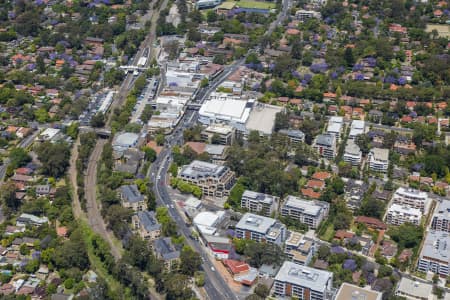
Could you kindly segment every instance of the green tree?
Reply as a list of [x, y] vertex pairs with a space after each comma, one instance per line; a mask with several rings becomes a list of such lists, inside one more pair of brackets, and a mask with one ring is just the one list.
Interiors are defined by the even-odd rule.
[[65, 143], [58, 143], [54, 144], [47, 141], [38, 146], [36, 150], [39, 160], [42, 164], [42, 169], [43, 173], [50, 176], [59, 178], [59, 177], [64, 175], [66, 169], [69, 165], [70, 154], [70, 150], [69, 146]]
[[348, 67], [352, 67], [354, 65], [355, 61], [355, 59], [352, 48], [348, 47], [347, 47], [344, 52], [344, 59]]
[[197, 271], [199, 270], [202, 262], [200, 255], [196, 252], [190, 247], [188, 246], [184, 246], [182, 250], [180, 255], [181, 265], [181, 272], [186, 275], [191, 276]]
[[10, 163], [11, 167], [15, 169], [21, 167], [25, 165], [29, 162], [31, 161], [31, 157], [25, 149], [21, 148], [14, 148], [10, 151], [9, 155]]

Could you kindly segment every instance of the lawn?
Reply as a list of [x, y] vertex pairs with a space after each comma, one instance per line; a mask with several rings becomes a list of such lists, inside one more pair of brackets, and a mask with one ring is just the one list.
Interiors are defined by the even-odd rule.
[[333, 224], [331, 222], [327, 227], [323, 235], [319, 237], [322, 238], [320, 239], [327, 241], [331, 241], [333, 238], [335, 233]]
[[231, 2], [235, 2], [236, 5], [243, 8], [248, 8], [267, 9], [273, 9], [277, 6], [276, 5], [275, 3], [267, 2], [254, 1], [250, 1], [244, 0], [246, 1], [229, 1]]

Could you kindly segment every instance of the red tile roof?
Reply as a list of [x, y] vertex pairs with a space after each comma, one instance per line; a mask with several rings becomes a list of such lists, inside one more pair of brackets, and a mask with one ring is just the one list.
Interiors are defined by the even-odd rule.
[[302, 194], [307, 197], [311, 198], [316, 199], [320, 198], [321, 194], [322, 193], [314, 192], [314, 190], [310, 188], [305, 188], [307, 189], [301, 189]]
[[320, 172], [316, 172], [312, 175], [312, 179], [321, 180], [325, 180], [331, 177], [331, 174], [328, 172], [322, 171], [318, 171]]
[[247, 263], [240, 261], [230, 259], [226, 259], [222, 261], [224, 262], [223, 263], [229, 270], [233, 275], [247, 272], [250, 270], [250, 266]]
[[355, 222], [358, 223], [362, 223], [370, 227], [378, 229], [386, 230], [387, 228], [386, 224], [385, 224], [380, 220], [375, 218], [364, 216], [359, 216], [355, 218]]

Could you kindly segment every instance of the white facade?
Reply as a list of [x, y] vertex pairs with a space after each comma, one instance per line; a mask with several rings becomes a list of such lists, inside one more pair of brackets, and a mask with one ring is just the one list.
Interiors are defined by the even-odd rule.
[[374, 148], [370, 151], [369, 156], [369, 166], [370, 170], [377, 172], [385, 173], [388, 171], [389, 163], [389, 149]]
[[441, 276], [445, 278], [450, 274], [450, 234], [446, 232], [438, 231], [430, 231], [427, 235], [422, 249], [418, 263], [418, 270], [424, 272], [432, 272]]
[[399, 187], [395, 192], [392, 199], [393, 203], [401, 205], [405, 205], [409, 207], [419, 209], [424, 214], [426, 214], [428, 210], [430, 202], [427, 193], [415, 189], [409, 188]]
[[316, 228], [325, 217], [328, 216], [329, 208], [329, 204], [325, 202], [321, 201], [307, 200], [301, 199], [297, 197], [289, 195], [284, 201], [281, 211], [282, 216], [292, 218], [301, 222], [307, 225], [311, 228]]
[[342, 134], [343, 124], [344, 124], [343, 117], [333, 116], [329, 119], [327, 130], [327, 134], [330, 134], [335, 136], [336, 138], [336, 142], [339, 143], [341, 132]]
[[350, 131], [348, 139], [353, 139], [357, 136], [365, 133], [365, 122], [360, 120], [352, 120]]
[[362, 153], [359, 147], [351, 140], [349, 140], [346, 145], [344, 153], [343, 158], [344, 161], [350, 163], [350, 164], [355, 166], [360, 164], [362, 159]]
[[387, 212], [386, 221], [388, 224], [395, 225], [400, 225], [407, 222], [419, 226], [421, 221], [422, 215], [420, 209], [412, 208], [407, 206], [403, 206], [398, 204], [392, 204], [389, 208]]

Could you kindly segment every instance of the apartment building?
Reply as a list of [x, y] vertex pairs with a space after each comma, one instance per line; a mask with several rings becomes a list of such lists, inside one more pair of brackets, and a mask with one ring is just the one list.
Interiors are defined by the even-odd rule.
[[280, 222], [272, 218], [257, 215], [250, 213], [246, 213], [241, 219], [238, 223], [235, 228], [236, 232], [236, 237], [243, 239], [249, 239], [253, 240], [257, 242], [266, 242], [275, 244], [280, 245], [285, 241], [286, 237], [286, 226]]
[[393, 195], [392, 199], [392, 203], [409, 206], [410, 207], [419, 209], [423, 214], [427, 214], [431, 202], [428, 197], [428, 194], [425, 192], [410, 188], [399, 187]]
[[335, 116], [331, 116], [328, 122], [327, 130], [327, 134], [334, 135], [336, 138], [336, 143], [339, 143], [340, 137], [343, 130], [343, 128], [344, 122], [343, 117]]
[[325, 217], [328, 216], [329, 210], [329, 203], [321, 201], [313, 200], [306, 200], [293, 196], [289, 195], [284, 201], [282, 206], [281, 211], [282, 216], [292, 218], [301, 222], [305, 224], [310, 228], [317, 228], [318, 226]]
[[332, 134], [319, 134], [315, 139], [313, 144], [313, 148], [319, 153], [319, 155], [330, 160], [332, 160], [335, 158], [337, 150], [336, 141], [336, 136]]
[[277, 210], [279, 198], [274, 196], [269, 195], [252, 191], [246, 190], [243, 194], [241, 200], [241, 207], [249, 211], [254, 213], [258, 213], [268, 217]]
[[282, 129], [278, 131], [281, 134], [283, 134], [287, 136], [292, 144], [296, 144], [301, 143], [305, 141], [305, 135], [302, 131], [298, 130], [288, 129]]
[[273, 294], [279, 297], [289, 298], [294, 297], [306, 300], [313, 300], [332, 299], [333, 297], [332, 287], [333, 279], [333, 274], [330, 272], [316, 269], [305, 266], [301, 266], [289, 261], [285, 261], [276, 276], [274, 281], [273, 290]]
[[153, 248], [157, 258], [162, 260], [164, 264], [164, 268], [169, 272], [178, 268], [180, 260], [180, 251], [177, 250], [173, 244], [170, 237], [166, 237], [157, 239], [153, 243]]
[[123, 207], [127, 208], [131, 208], [134, 211], [142, 211], [147, 209], [147, 205], [146, 205], [144, 196], [141, 194], [137, 186], [135, 185], [125, 185], [120, 187], [119, 195], [122, 202]]
[[195, 160], [188, 165], [182, 167], [177, 177], [185, 181], [196, 185], [201, 188], [204, 196], [215, 197], [221, 198], [229, 195], [230, 190], [234, 184], [235, 180], [235, 173], [225, 166], [223, 166], [201, 161]]
[[351, 124], [350, 130], [349, 134], [348, 139], [352, 140], [356, 138], [358, 135], [366, 133], [365, 132], [365, 122], [361, 120], [353, 120]]
[[351, 164], [351, 165], [356, 166], [360, 164], [362, 159], [362, 153], [358, 145], [355, 144], [352, 140], [348, 140], [348, 141], [345, 148], [343, 158], [344, 161]]
[[293, 262], [300, 265], [307, 265], [310, 263], [315, 251], [315, 245], [314, 241], [310, 239], [306, 239], [303, 234], [296, 232], [291, 231], [288, 233], [288, 237], [285, 243], [285, 247], [284, 251], [288, 258]]
[[445, 232], [450, 233], [450, 200], [444, 200], [440, 201], [435, 209], [431, 224], [431, 229], [438, 231], [442, 231]]
[[386, 173], [388, 169], [389, 165], [389, 149], [373, 148], [369, 153], [369, 169], [375, 172], [377, 172]]
[[209, 143], [225, 145], [232, 145], [235, 137], [235, 129], [231, 126], [225, 124], [215, 123], [208, 126], [201, 132], [201, 136], [202, 140]]
[[419, 271], [426, 272], [432, 272], [440, 276], [445, 278], [450, 275], [449, 271], [450, 269], [450, 235], [448, 232], [436, 231], [430, 231], [427, 235], [420, 255], [417, 267]]
[[321, 19], [321, 15], [320, 12], [309, 10], [298, 10], [297, 12], [296, 10], [295, 16], [297, 20], [304, 21], [311, 18]]
[[343, 283], [339, 289], [336, 296], [335, 300], [382, 300], [382, 293], [380, 292], [371, 290], [367, 288], [363, 288], [352, 284], [347, 283]]
[[389, 208], [387, 212], [386, 219], [386, 223], [399, 226], [400, 225], [407, 222], [418, 226], [421, 222], [422, 214], [420, 210], [416, 208], [411, 208], [413, 207], [399, 205], [394, 203]]
[[161, 232], [161, 224], [159, 224], [153, 211], [139, 211], [134, 215], [132, 217], [132, 224], [133, 228], [139, 235], [142, 239], [148, 241], [152, 241], [156, 239], [160, 236]]

